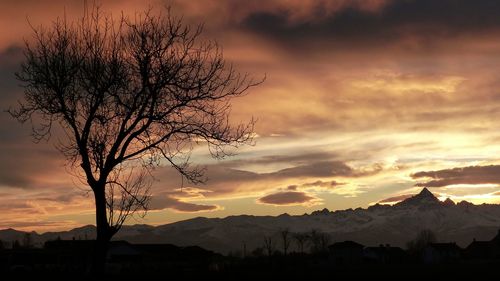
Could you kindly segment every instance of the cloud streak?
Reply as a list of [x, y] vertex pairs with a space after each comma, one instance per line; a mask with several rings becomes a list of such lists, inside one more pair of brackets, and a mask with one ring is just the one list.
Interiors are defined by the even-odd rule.
[[168, 196], [151, 196], [149, 208], [154, 211], [166, 209], [171, 209], [178, 212], [188, 213], [192, 213], [212, 211], [220, 210], [222, 208], [217, 205], [211, 205], [197, 204], [183, 201], [180, 199]]
[[297, 205], [312, 206], [316, 205], [321, 204], [321, 200], [316, 197], [304, 192], [294, 191], [283, 191], [285, 192], [280, 192], [267, 195], [258, 199], [257, 202], [261, 204], [265, 204], [279, 206], [286, 206]]
[[416, 186], [423, 187], [443, 187], [451, 185], [466, 184], [476, 185], [479, 184], [500, 184], [500, 165], [489, 165], [487, 166], [475, 166], [463, 167], [433, 171], [423, 171], [412, 174], [412, 178], [417, 179], [426, 178], [430, 180], [417, 183]]
[[177, 212], [186, 213], [190, 213], [207, 212], [220, 210], [224, 209], [218, 205], [212, 205], [200, 204], [189, 202], [191, 200], [202, 200], [205, 198], [205, 194], [210, 193], [211, 191], [199, 188], [187, 187], [188, 188], [176, 189], [170, 192], [164, 192], [154, 195], [150, 197], [150, 202], [149, 206], [150, 210], [158, 211], [159, 210], [169, 209], [173, 210]]
[[399, 202], [409, 198], [415, 195], [416, 194], [403, 194], [405, 195], [400, 195], [387, 198], [379, 201], [378, 203], [387, 203], [391, 204]]

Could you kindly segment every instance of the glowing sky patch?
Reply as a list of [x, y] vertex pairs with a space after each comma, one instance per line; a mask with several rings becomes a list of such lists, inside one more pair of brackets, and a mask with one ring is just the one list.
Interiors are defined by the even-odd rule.
[[[354, 0], [332, 1], [210, 1], [169, 1], [175, 14], [183, 14], [187, 23], [205, 22], [204, 38], [217, 40], [224, 49], [225, 56], [237, 69], [259, 78], [266, 75], [266, 82], [232, 103], [232, 121], [239, 122], [256, 118], [255, 145], [240, 148], [234, 157], [222, 160], [211, 159], [203, 142], [195, 146], [191, 157], [192, 163], [206, 166], [207, 184], [195, 186], [182, 180], [178, 174], [168, 167], [159, 168], [154, 174], [152, 210], [144, 220], [131, 219], [128, 223], [161, 224], [199, 216], [216, 217], [243, 214], [260, 215], [299, 214], [325, 208], [333, 210], [368, 206], [392, 197], [392, 203], [427, 186], [442, 199], [465, 200], [475, 203], [500, 203], [499, 179], [496, 172], [500, 153], [500, 36], [500, 5], [489, 1], [416, 0], [408, 1], [362, 1]], [[13, 227], [28, 230], [60, 230], [93, 223], [93, 199], [86, 185], [71, 177], [71, 171], [51, 143], [33, 144], [29, 136], [30, 126], [22, 126], [0, 111], [0, 210], [3, 218], [0, 228]], [[26, 16], [33, 25], [46, 24], [66, 12], [68, 18], [78, 17], [83, 10], [83, 1], [60, 0], [47, 2], [21, 0], [3, 4], [0, 15], [0, 106], [3, 110], [14, 104], [23, 93], [13, 75], [22, 60], [22, 40], [32, 38]], [[157, 11], [166, 2], [161, 0], [141, 1], [103, 1], [102, 8], [118, 16], [122, 9], [127, 16], [150, 6]], [[271, 198], [267, 205], [260, 200], [267, 196]], [[436, 177], [414, 177], [420, 173]], [[62, 137], [56, 133], [53, 140]]]

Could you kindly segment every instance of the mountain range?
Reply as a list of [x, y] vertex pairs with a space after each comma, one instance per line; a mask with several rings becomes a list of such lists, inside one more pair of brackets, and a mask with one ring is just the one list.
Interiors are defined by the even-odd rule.
[[[462, 246], [467, 246], [473, 239], [490, 240], [500, 229], [500, 205], [496, 204], [475, 205], [464, 200], [457, 204], [449, 199], [440, 202], [428, 189], [424, 188], [420, 193], [393, 205], [376, 204], [365, 209], [361, 208], [336, 211], [325, 209], [302, 215], [257, 216], [241, 215], [222, 218], [208, 218], [200, 217], [159, 226], [141, 225], [126, 225], [115, 235], [114, 239], [128, 241], [132, 243], [168, 243], [180, 246], [197, 245], [207, 249], [226, 254], [230, 252], [241, 251], [244, 245], [249, 250], [263, 246], [265, 237], [272, 237], [279, 247], [279, 231], [286, 229], [295, 233], [305, 233], [313, 230], [327, 234], [331, 242], [351, 240], [367, 245], [391, 244], [397, 246], [405, 246], [406, 242], [414, 238], [420, 230], [429, 229], [436, 233], [438, 240], [442, 242], [456, 242]], [[45, 241], [59, 238], [64, 239], [91, 239], [95, 237], [95, 226], [89, 225], [68, 231], [42, 233], [31, 232], [31, 239], [35, 245], [40, 245]], [[11, 229], [0, 230], [0, 240], [5, 241], [23, 240], [27, 233]]]

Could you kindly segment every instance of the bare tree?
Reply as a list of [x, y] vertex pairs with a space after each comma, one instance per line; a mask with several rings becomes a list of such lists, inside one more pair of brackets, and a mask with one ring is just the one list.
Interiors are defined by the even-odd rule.
[[273, 240], [271, 236], [265, 236], [264, 239], [264, 247], [267, 253], [268, 257], [271, 257], [273, 254], [275, 249], [275, 245]]
[[289, 230], [290, 229], [284, 229], [279, 232], [279, 233], [281, 237], [283, 249], [283, 254], [286, 256], [288, 252], [289, 247], [291, 242], [291, 234]]
[[414, 239], [407, 242], [407, 248], [409, 253], [413, 255], [420, 255], [424, 250], [427, 246], [427, 245], [431, 243], [435, 243], [437, 240], [436, 235], [432, 230], [426, 229], [422, 229], [424, 230], [419, 231]]
[[49, 28], [34, 28], [34, 41], [25, 43], [25, 60], [17, 76], [24, 86], [24, 100], [20, 101], [18, 107], [9, 109], [10, 114], [21, 122], [32, 122], [34, 141], [49, 139], [55, 125], [65, 133], [56, 146], [75, 168], [75, 174], [94, 192], [97, 232], [95, 270], [103, 270], [107, 243], [132, 214], [145, 215], [150, 197], [151, 171], [163, 163], [173, 166], [185, 179], [195, 184], [204, 182], [203, 169], [189, 166], [189, 153], [196, 144], [206, 144], [213, 157], [222, 158], [232, 153], [228, 148], [251, 142], [254, 120], [246, 124], [231, 125], [228, 118], [231, 98], [243, 95], [251, 87], [259, 83], [236, 71], [223, 60], [222, 51], [215, 42], [202, 42], [199, 38], [201, 27], [192, 28], [171, 14], [170, 10], [158, 15], [150, 11], [138, 15], [132, 20], [123, 16], [117, 20], [93, 7], [79, 20], [70, 23], [66, 18], [56, 20]]
[[31, 235], [31, 233], [25, 233], [23, 237], [23, 238], [22, 246], [25, 248], [31, 248], [33, 247], [33, 243]]
[[304, 246], [308, 240], [309, 239], [309, 235], [306, 233], [295, 233], [293, 236], [297, 244], [299, 252], [302, 253], [304, 253]]
[[19, 249], [21, 248], [21, 244], [20, 244], [19, 240], [16, 239], [12, 244], [12, 249]]
[[328, 251], [328, 247], [330, 240], [330, 236], [326, 233], [321, 232], [315, 229], [311, 230], [309, 236], [309, 240], [311, 244], [311, 252], [314, 253], [323, 253], [327, 251]]
[[321, 253], [325, 253], [328, 252], [328, 248], [331, 239], [329, 234], [325, 233], [321, 233], [319, 239], [320, 251]]
[[258, 247], [254, 249], [251, 253], [252, 256], [255, 257], [260, 257], [264, 256], [264, 248], [260, 247]]

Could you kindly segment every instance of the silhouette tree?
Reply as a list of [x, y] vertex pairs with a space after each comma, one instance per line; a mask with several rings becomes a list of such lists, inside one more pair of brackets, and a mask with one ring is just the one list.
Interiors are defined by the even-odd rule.
[[33, 245], [32, 236], [31, 238], [31, 233], [25, 233], [23, 237], [23, 241], [22, 246], [24, 248], [31, 248]]
[[291, 242], [291, 234], [289, 230], [288, 229], [284, 229], [279, 232], [282, 242], [283, 250], [283, 254], [286, 256], [288, 252], [289, 247]]
[[20, 249], [21, 247], [21, 245], [19, 241], [17, 240], [15, 240], [12, 244], [12, 249]]
[[297, 244], [298, 249], [300, 253], [304, 253], [304, 247], [309, 238], [309, 235], [306, 233], [295, 233], [293, 236]]
[[151, 10], [138, 15], [132, 20], [122, 16], [118, 21], [109, 16], [103, 16], [98, 7], [86, 8], [83, 18], [70, 23], [66, 18], [56, 20], [50, 28], [34, 28], [34, 42], [25, 42], [25, 60], [17, 76], [24, 88], [24, 100], [20, 101], [18, 107], [9, 109], [10, 114], [21, 122], [31, 121], [34, 142], [49, 139], [54, 126], [58, 126], [65, 134], [56, 145], [73, 167], [77, 177], [93, 191], [95, 202], [97, 232], [94, 271], [103, 271], [108, 242], [131, 214], [145, 215], [150, 197], [151, 171], [163, 163], [172, 166], [182, 177], [195, 184], [204, 182], [203, 169], [189, 165], [189, 153], [196, 144], [206, 144], [213, 157], [222, 158], [232, 153], [232, 148], [252, 141], [253, 120], [246, 124], [229, 124], [230, 99], [242, 95], [250, 88], [262, 82], [255, 82], [245, 74], [240, 74], [224, 60], [220, 47], [214, 42], [200, 41], [201, 27], [192, 28], [171, 14], [170, 10], [162, 14], [154, 14]]
[[269, 257], [271, 257], [273, 254], [275, 250], [275, 245], [273, 240], [271, 236], [265, 236], [264, 239], [264, 249], [265, 249], [268, 256]]
[[415, 256], [421, 255], [426, 246], [430, 243], [435, 243], [437, 240], [436, 236], [434, 232], [428, 229], [424, 229], [419, 232], [414, 239], [408, 242], [407, 243], [407, 248], [409, 253]]
[[311, 253], [315, 253], [315, 254], [327, 252], [328, 251], [328, 247], [330, 240], [330, 236], [327, 234], [314, 229], [310, 231], [309, 237], [309, 241], [311, 244]]
[[264, 256], [264, 248], [260, 247], [258, 247], [254, 249], [251, 253], [252, 256], [255, 257], [260, 257]]

